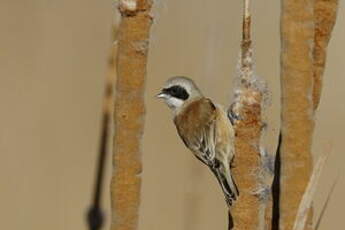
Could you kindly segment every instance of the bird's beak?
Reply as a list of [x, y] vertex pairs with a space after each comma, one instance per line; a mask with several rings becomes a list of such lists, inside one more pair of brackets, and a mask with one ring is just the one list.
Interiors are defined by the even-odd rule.
[[162, 98], [166, 98], [167, 95], [165, 93], [161, 92], [157, 94], [156, 97], [156, 98], [161, 99]]

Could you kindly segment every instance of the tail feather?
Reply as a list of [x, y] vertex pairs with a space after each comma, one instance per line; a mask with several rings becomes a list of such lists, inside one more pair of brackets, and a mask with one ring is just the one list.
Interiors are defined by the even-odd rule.
[[239, 192], [237, 187], [233, 179], [230, 171], [230, 167], [223, 164], [222, 165], [219, 161], [219, 167], [213, 168], [212, 170], [216, 177], [222, 189], [228, 206], [230, 207], [237, 198], [239, 196]]

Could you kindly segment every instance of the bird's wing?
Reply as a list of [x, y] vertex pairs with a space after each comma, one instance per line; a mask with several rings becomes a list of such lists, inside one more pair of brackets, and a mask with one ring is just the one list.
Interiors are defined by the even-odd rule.
[[213, 162], [215, 157], [215, 132], [216, 112], [216, 108], [210, 99], [206, 98], [202, 98], [192, 102], [182, 111], [175, 117], [174, 121], [177, 128], [179, 134], [182, 139], [187, 147], [193, 151], [199, 159], [210, 166], [209, 164]]
[[230, 168], [230, 162], [233, 152], [233, 142], [234, 134], [231, 124], [224, 111], [219, 108], [217, 109], [210, 99], [203, 98], [189, 104], [186, 108], [177, 115], [174, 120], [176, 126], [179, 134], [187, 147], [192, 150], [196, 157], [204, 163], [209, 166], [212, 171], [215, 175], [223, 191], [228, 206], [231, 206], [233, 202], [238, 197], [238, 190], [232, 178]]

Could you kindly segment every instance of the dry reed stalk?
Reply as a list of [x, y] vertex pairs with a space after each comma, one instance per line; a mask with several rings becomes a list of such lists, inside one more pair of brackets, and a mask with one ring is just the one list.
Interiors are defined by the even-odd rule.
[[323, 155], [325, 156], [321, 156], [314, 168], [309, 182], [305, 192], [300, 203], [299, 207], [295, 221], [293, 230], [301, 230], [305, 229], [306, 223], [308, 216], [308, 212], [311, 207], [313, 198], [316, 191], [316, 190], [319, 180], [327, 159], [327, 155]]
[[108, 72], [106, 80], [104, 96], [103, 111], [103, 116], [105, 117], [109, 117], [109, 121], [113, 113], [114, 101], [113, 99], [114, 95], [114, 88], [116, 73], [116, 67], [114, 62], [115, 58], [113, 58], [117, 55], [118, 43], [114, 35], [114, 40], [113, 44], [111, 48], [111, 55], [108, 60]]
[[[257, 229], [260, 223], [260, 198], [258, 193], [260, 186], [258, 176], [261, 166], [259, 146], [261, 127], [261, 121], [260, 117], [261, 113], [261, 105], [260, 103], [262, 95], [256, 91], [249, 88], [243, 90], [239, 96], [238, 101], [242, 105], [238, 113], [241, 117], [243, 119], [235, 123], [235, 129], [236, 135], [235, 142], [236, 156], [233, 163], [234, 167], [232, 170], [236, 183], [240, 192], [240, 195], [234, 206], [231, 209], [231, 213], [233, 220], [234, 229]], [[252, 101], [248, 100], [250, 97]]]
[[325, 212], [326, 212], [331, 199], [336, 186], [339, 180], [339, 173], [338, 175], [333, 183], [331, 188], [327, 195], [326, 200], [321, 209], [321, 212], [319, 216], [316, 221], [314, 229], [317, 230], [318, 230], [321, 224], [324, 217]]
[[118, 50], [116, 60], [117, 76], [115, 98], [114, 123], [115, 123], [114, 134], [113, 167], [113, 171], [111, 185], [111, 200], [113, 213], [111, 227], [112, 230], [136, 230], [138, 223], [140, 196], [141, 179], [140, 174], [142, 170], [141, 155], [141, 142], [144, 126], [144, 117], [145, 113], [144, 102], [144, 86], [145, 80], [150, 29], [152, 22], [152, 17], [150, 13], [152, 2], [151, 0], [119, 0], [119, 9], [121, 13], [121, 20], [118, 32]]
[[338, 0], [315, 0], [314, 12], [315, 22], [314, 48], [313, 52], [314, 62], [314, 85], [313, 92], [314, 110], [317, 109], [320, 101], [322, 86], [322, 77], [324, 72], [325, 64], [326, 60], [327, 48], [336, 19], [337, 12], [338, 6]]
[[282, 42], [281, 53], [281, 90], [282, 94], [281, 129], [281, 143], [280, 147], [281, 163], [281, 175], [280, 182], [281, 186], [280, 203], [280, 230], [292, 230], [297, 213], [298, 208], [309, 181], [312, 169], [312, 159], [311, 150], [312, 136], [314, 128], [313, 103], [313, 63], [314, 23], [314, 0], [282, 0], [281, 29], [281, 38]]
[[[105, 167], [108, 151], [108, 144], [110, 136], [110, 129], [109, 125], [111, 121], [112, 110], [113, 106], [113, 88], [115, 77], [115, 71], [113, 59], [117, 51], [117, 44], [115, 41], [109, 56], [108, 65], [108, 72], [106, 78], [104, 94], [103, 99], [102, 118], [101, 133], [100, 137], [97, 167], [92, 204], [88, 211], [87, 217], [88, 225], [90, 230], [95, 230], [102, 229], [104, 221], [104, 214], [101, 208], [101, 199], [103, 191], [103, 186]], [[115, 39], [115, 26], [113, 29], [114, 41]]]
[[264, 90], [254, 72], [252, 49], [252, 43], [250, 33], [250, 27], [251, 21], [249, 0], [244, 0], [243, 34], [241, 48], [239, 85], [235, 92], [235, 101], [229, 111], [231, 115], [237, 117], [234, 126], [236, 135], [235, 140], [235, 148], [236, 154], [233, 163], [234, 167], [231, 169], [240, 193], [238, 199], [230, 210], [232, 218], [233, 229], [243, 230], [266, 229], [265, 216], [266, 203], [269, 192], [264, 183], [262, 178], [264, 174], [262, 157], [260, 151], [260, 143], [263, 125], [262, 118], [262, 108], [263, 104]]
[[[305, 0], [301, 1], [287, 0], [283, 0], [281, 23], [282, 50], [281, 57], [282, 119], [282, 130], [281, 128], [282, 141], [280, 146], [281, 162], [282, 166], [281, 171], [280, 220], [280, 229], [285, 230], [291, 230], [295, 221], [299, 205], [309, 180], [312, 167], [312, 163], [311, 146], [314, 127], [314, 119], [315, 111], [319, 105], [322, 85], [322, 76], [324, 71], [326, 56], [326, 50], [335, 21], [338, 2], [337, 0]], [[310, 207], [308, 219], [305, 229], [313, 229], [312, 224], [313, 209]]]
[[[338, 0], [315, 0], [314, 11], [315, 28], [314, 39], [313, 55], [314, 61], [314, 71], [313, 94], [313, 102], [314, 114], [319, 106], [321, 96], [322, 88], [322, 82], [323, 76], [326, 60], [327, 48], [336, 19], [337, 12], [338, 6]], [[311, 207], [309, 211], [310, 213], [308, 218], [308, 222], [305, 229], [313, 229], [313, 208]]]
[[[338, 0], [315, 0], [314, 11], [315, 28], [313, 53], [314, 63], [313, 101], [313, 108], [315, 113], [319, 105], [321, 96], [322, 88], [322, 82], [323, 76], [326, 60], [327, 48], [336, 19], [338, 4]], [[305, 229], [310, 230], [314, 229], [313, 226], [313, 208], [311, 207], [309, 211], [309, 215]]]

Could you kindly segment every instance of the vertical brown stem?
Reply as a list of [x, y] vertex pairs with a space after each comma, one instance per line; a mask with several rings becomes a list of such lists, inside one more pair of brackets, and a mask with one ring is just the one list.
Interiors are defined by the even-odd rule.
[[230, 112], [238, 118], [235, 122], [234, 126], [236, 135], [235, 142], [235, 149], [236, 153], [233, 164], [232, 172], [239, 190], [240, 194], [235, 204], [230, 210], [232, 217], [233, 229], [242, 230], [266, 229], [265, 216], [266, 203], [269, 192], [263, 182], [264, 172], [260, 150], [260, 144], [262, 128], [262, 109], [264, 93], [257, 77], [254, 73], [253, 66], [252, 45], [250, 33], [251, 18], [249, 8], [250, 0], [244, 0], [243, 34], [242, 38], [241, 51], [239, 84], [235, 94], [235, 100]]
[[315, 22], [314, 48], [313, 52], [314, 62], [314, 85], [313, 92], [314, 110], [316, 110], [319, 104], [320, 100], [322, 85], [322, 78], [325, 66], [326, 60], [327, 48], [331, 35], [336, 19], [337, 12], [338, 6], [338, 0], [315, 0], [314, 12]]
[[[321, 97], [323, 75], [325, 67], [326, 61], [327, 48], [336, 19], [337, 12], [338, 6], [338, 0], [315, 0], [314, 11], [315, 28], [313, 56], [314, 60], [314, 71], [313, 94], [313, 108], [315, 113], [319, 105]], [[313, 229], [313, 208], [311, 208], [308, 218], [307, 224], [305, 228], [306, 230]]]
[[[330, 39], [333, 28], [335, 24], [338, 6], [338, 0], [315, 0], [314, 11], [315, 29], [314, 36], [313, 59], [314, 66], [313, 97], [313, 108], [315, 113], [319, 105], [321, 97], [322, 85], [322, 80], [326, 62], [327, 47]], [[313, 208], [311, 207], [309, 211], [308, 219], [305, 228], [306, 230], [313, 229]]]
[[[109, 56], [108, 65], [108, 74], [107, 74], [103, 100], [102, 118], [101, 133], [100, 137], [97, 167], [95, 182], [94, 186], [93, 199], [92, 204], [88, 211], [87, 217], [88, 225], [90, 230], [95, 230], [102, 229], [104, 221], [104, 214], [101, 208], [101, 200], [103, 191], [103, 187], [105, 168], [106, 163], [107, 159], [109, 137], [110, 139], [109, 131], [110, 127], [109, 126], [111, 120], [113, 104], [113, 87], [114, 83], [115, 71], [113, 59], [116, 52], [117, 46], [115, 41], [111, 51]], [[113, 30], [114, 40], [115, 40], [115, 26]]]
[[282, 0], [281, 31], [281, 90], [282, 94], [281, 129], [281, 143], [280, 147], [281, 161], [281, 177], [280, 182], [281, 186], [280, 205], [280, 230], [292, 230], [300, 202], [309, 180], [312, 169], [312, 159], [311, 150], [312, 136], [314, 127], [313, 96], [313, 57], [314, 31], [314, 0]]
[[241, 230], [248, 230], [259, 229], [262, 224], [262, 215], [260, 215], [261, 203], [260, 190], [261, 186], [259, 176], [261, 173], [261, 161], [259, 149], [259, 146], [261, 134], [261, 101], [262, 97], [261, 93], [249, 87], [239, 94], [238, 103], [242, 104], [237, 113], [241, 118], [241, 120], [237, 121], [235, 127], [236, 134], [235, 143], [236, 155], [234, 161], [234, 168], [232, 169], [240, 194], [239, 198], [235, 204], [231, 209], [233, 220], [234, 229]]
[[[282, 163], [281, 173], [280, 222], [280, 229], [285, 230], [290, 230], [293, 226], [297, 212], [298, 207], [310, 177], [312, 166], [311, 145], [314, 126], [314, 119], [315, 111], [319, 106], [322, 84], [322, 76], [325, 68], [326, 50], [335, 21], [337, 12], [338, 0], [307, 0], [301, 1], [287, 0], [283, 0], [281, 25], [282, 47], [281, 59], [282, 115], [282, 142], [279, 150], [281, 155]], [[313, 229], [312, 221], [313, 211], [311, 207], [309, 214], [307, 224], [304, 229]]]
[[143, 132], [145, 111], [144, 104], [144, 88], [149, 40], [149, 35], [152, 19], [150, 12], [152, 2], [149, 0], [121, 0], [119, 3], [119, 8], [122, 15], [118, 33], [118, 53], [116, 59], [117, 75], [114, 118], [115, 125], [114, 136], [113, 171], [111, 189], [111, 195], [113, 215], [111, 227], [112, 230], [136, 230], [138, 223], [140, 196], [141, 179], [140, 174], [142, 170], [141, 155], [141, 141]]

